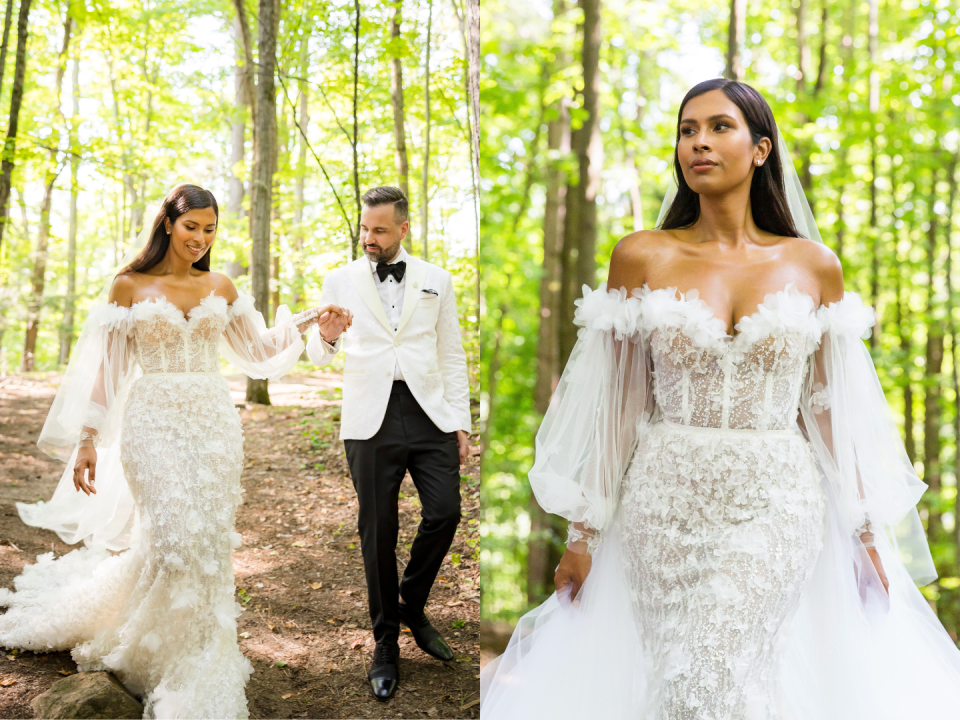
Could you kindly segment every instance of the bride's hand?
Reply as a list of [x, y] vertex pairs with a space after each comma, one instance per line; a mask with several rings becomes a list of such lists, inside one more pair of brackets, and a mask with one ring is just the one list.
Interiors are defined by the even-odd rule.
[[591, 569], [592, 561], [591, 555], [584, 553], [578, 553], [567, 549], [561, 559], [555, 575], [555, 587], [558, 592], [563, 588], [570, 585], [570, 596], [571, 600], [576, 598]]
[[[93, 447], [80, 447], [78, 453], [74, 469], [73, 479], [76, 490], [85, 492], [88, 496], [91, 494], [96, 494], [96, 490], [94, 486], [97, 460], [97, 450]], [[85, 479], [85, 471], [89, 471], [89, 477]]]
[[889, 595], [889, 584], [878, 552], [874, 546], [870, 548], [867, 548], [867, 552], [873, 564], [887, 594]]

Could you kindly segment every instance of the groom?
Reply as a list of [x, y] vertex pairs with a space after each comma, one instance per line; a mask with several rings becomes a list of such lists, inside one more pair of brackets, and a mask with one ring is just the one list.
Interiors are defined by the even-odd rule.
[[[351, 311], [335, 318], [309, 339], [306, 352], [316, 365], [328, 364], [342, 347], [345, 353], [341, 431], [352, 479], [359, 500], [359, 530], [376, 649], [368, 677], [375, 698], [389, 700], [399, 684], [399, 623], [407, 624], [420, 649], [443, 661], [453, 660], [453, 651], [423, 613], [429, 593], [460, 521], [460, 465], [465, 462], [471, 421], [467, 372], [450, 272], [408, 255], [401, 244], [409, 229], [407, 197], [396, 187], [376, 187], [364, 193], [359, 236], [365, 256], [325, 276], [321, 303], [334, 303]], [[422, 504], [421, 521], [399, 584], [396, 553], [398, 534], [398, 494], [405, 473], [409, 470]]]

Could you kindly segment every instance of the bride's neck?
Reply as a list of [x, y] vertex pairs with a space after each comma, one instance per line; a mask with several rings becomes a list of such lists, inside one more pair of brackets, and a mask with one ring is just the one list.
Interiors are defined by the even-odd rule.
[[710, 196], [700, 195], [700, 216], [694, 227], [698, 230], [702, 241], [715, 241], [727, 245], [736, 247], [747, 243], [756, 238], [757, 228], [753, 220], [749, 192], [750, 188], [748, 184], [745, 188], [737, 188], [721, 195]]

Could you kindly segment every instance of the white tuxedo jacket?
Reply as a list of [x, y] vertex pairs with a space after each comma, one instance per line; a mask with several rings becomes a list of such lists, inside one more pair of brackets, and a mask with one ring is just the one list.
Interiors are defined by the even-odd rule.
[[322, 342], [318, 331], [314, 329], [307, 345], [308, 356], [317, 366], [329, 363], [341, 347], [345, 353], [340, 439], [369, 439], [377, 432], [384, 418], [393, 383], [395, 363], [399, 365], [410, 391], [431, 420], [444, 432], [471, 429], [468, 377], [452, 281], [449, 271], [408, 255], [402, 313], [396, 332], [390, 324], [377, 289], [369, 260], [362, 257], [328, 274], [323, 283], [320, 305], [334, 304], [350, 310], [354, 315], [353, 325], [343, 334], [332, 352]]

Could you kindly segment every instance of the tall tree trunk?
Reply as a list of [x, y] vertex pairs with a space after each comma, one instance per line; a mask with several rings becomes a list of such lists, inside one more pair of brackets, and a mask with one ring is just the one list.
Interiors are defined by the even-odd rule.
[[[540, 287], [540, 320], [538, 332], [537, 377], [535, 408], [541, 415], [545, 413], [560, 376], [560, 330], [562, 283], [562, 261], [567, 189], [567, 180], [562, 161], [570, 154], [570, 99], [562, 96], [552, 107], [554, 116], [548, 123], [547, 137], [548, 161], [546, 172], [546, 193], [543, 224], [543, 263]], [[530, 604], [541, 602], [551, 586], [551, 559], [554, 555], [554, 521], [538, 504], [532, 495], [529, 506], [531, 530], [528, 546], [527, 577], [527, 599]], [[554, 38], [558, 48], [550, 71], [553, 76], [562, 75], [571, 60], [565, 49], [565, 38]], [[554, 19], [562, 18], [568, 11], [566, 0], [554, 0]]]
[[28, 37], [28, 19], [32, 0], [21, 0], [18, 21], [18, 37], [13, 84], [6, 138], [4, 144], [0, 166], [0, 249], [8, 216], [8, 208], [15, 157], [19, 115], [22, 103], [26, 65], [26, 48]]
[[[21, 371], [28, 372], [35, 370], [36, 345], [45, 288], [45, 278], [50, 230], [50, 214], [54, 186], [61, 170], [59, 156], [61, 140], [61, 130], [57, 130], [50, 136], [49, 163], [44, 176], [44, 195], [41, 204], [40, 223], [36, 249], [34, 255], [34, 268], [32, 282], [32, 291], [27, 303], [27, 325], [25, 335], [24, 349], [21, 360]], [[63, 30], [63, 40], [55, 80], [55, 111], [57, 118], [54, 122], [62, 128], [64, 118], [60, 104], [63, 80], [65, 73], [72, 27], [72, 20], [68, 9]]]
[[[960, 477], [960, 381], [957, 364], [960, 359], [960, 352], [957, 347], [958, 336], [955, 318], [955, 300], [953, 282], [953, 253], [952, 248], [953, 216], [957, 190], [956, 172], [960, 151], [954, 153], [947, 168], [948, 195], [947, 208], [944, 220], [946, 249], [946, 269], [945, 273], [947, 300], [946, 304], [947, 322], [947, 332], [950, 338], [951, 354], [951, 384], [954, 396], [953, 401], [954, 476], [955, 484]], [[960, 550], [960, 517], [957, 512], [960, 508], [960, 501], [955, 495], [953, 512], [954, 518], [953, 540], [956, 549]]]
[[362, 209], [359, 176], [359, 158], [358, 154], [359, 132], [359, 124], [358, 115], [359, 109], [358, 98], [361, 13], [359, 0], [355, 0], [354, 7], [354, 38], [353, 71], [353, 89], [352, 108], [353, 130], [352, 139], [353, 183], [356, 211], [356, 219], [355, 226], [352, 230], [351, 247], [351, 259], [356, 259], [358, 255], [360, 224], [360, 217]]
[[253, 53], [253, 43], [245, 6], [244, 0], [234, 0], [234, 6], [236, 13], [235, 19], [239, 26], [239, 35], [242, 45], [244, 56], [244, 70], [243, 74], [244, 94], [246, 101], [249, 105], [251, 114], [251, 125], [254, 136], [254, 143], [256, 143], [256, 133], [259, 126], [257, 120], [257, 111], [258, 95], [256, 88], [257, 67], [254, 62]]
[[[269, 318], [271, 262], [271, 225], [273, 181], [276, 157], [277, 129], [275, 90], [276, 44], [280, 5], [279, 0], [260, 0], [258, 23], [258, 51], [259, 67], [256, 91], [257, 119], [256, 123], [254, 169], [251, 191], [251, 287], [256, 309]], [[270, 405], [267, 380], [248, 379], [246, 397], [247, 402]]]
[[578, 160], [578, 182], [567, 189], [567, 211], [565, 219], [563, 256], [563, 292], [560, 322], [560, 366], [565, 365], [577, 337], [573, 319], [574, 302], [583, 284], [591, 286], [595, 284], [596, 266], [595, 255], [597, 232], [596, 197], [600, 189], [603, 149], [599, 125], [600, 105], [600, 81], [599, 60], [601, 39], [601, 0], [579, 0], [579, 7], [583, 10], [581, 59], [583, 72], [583, 86], [580, 95], [580, 107], [584, 114], [583, 124], [571, 133], [571, 147]]
[[5, 72], [6, 59], [9, 42], [9, 36], [12, 23], [13, 0], [7, 0], [5, 9], [3, 35], [2, 36], [2, 44], [0, 44], [0, 97], [2, 97], [3, 83]]
[[910, 318], [909, 308], [904, 308], [905, 302], [900, 273], [895, 273], [896, 281], [897, 305], [897, 323], [899, 330], [899, 346], [901, 357], [901, 365], [904, 369], [902, 388], [904, 408], [904, 443], [906, 452], [911, 464], [915, 463], [917, 458], [914, 423], [914, 397], [910, 369], [912, 365], [912, 342], [910, 332], [912, 325]]
[[431, 120], [430, 93], [432, 31], [432, 14], [433, 0], [428, 0], [428, 14], [424, 82], [425, 124], [423, 162], [422, 166], [421, 209], [421, 251], [423, 260], [429, 260], [429, 230], [428, 226], [429, 212], [429, 176]]
[[309, 75], [310, 66], [309, 59], [309, 45], [312, 29], [312, 25], [308, 16], [305, 22], [300, 49], [300, 75], [302, 79], [299, 82], [299, 127], [302, 134], [298, 135], [298, 148], [297, 177], [294, 190], [294, 231], [296, 250], [294, 286], [294, 304], [298, 310], [304, 299], [304, 284], [303, 271], [305, 235], [303, 225], [305, 181], [306, 177], [307, 147], [305, 136], [308, 131], [309, 121], [309, 85], [306, 79]]
[[[402, 54], [400, 50], [401, 40], [402, 0], [395, 0], [393, 17], [391, 24], [392, 51], [391, 66], [391, 100], [393, 109], [395, 152], [395, 163], [399, 186], [407, 197], [409, 202], [410, 197], [409, 186], [409, 171], [406, 142], [402, 65]], [[408, 252], [412, 252], [412, 235], [408, 232], [404, 242]]]
[[940, 461], [941, 445], [940, 436], [941, 414], [941, 375], [944, 345], [942, 318], [936, 316], [934, 281], [938, 229], [937, 216], [933, 209], [936, 201], [937, 170], [932, 170], [929, 202], [929, 228], [927, 234], [927, 299], [925, 316], [927, 337], [925, 358], [924, 401], [924, 480], [929, 487], [929, 492], [934, 504], [929, 508], [928, 525], [928, 537], [931, 542], [935, 541], [940, 531], [940, 513], [936, 507], [941, 491], [941, 472]]
[[741, 53], [745, 39], [746, 0], [730, 0], [726, 62], [724, 76], [729, 79], [742, 82], [744, 78], [741, 57]]
[[59, 360], [60, 365], [67, 364], [75, 334], [76, 268], [78, 221], [78, 193], [79, 189], [78, 178], [80, 162], [80, 149], [77, 136], [77, 126], [79, 117], [79, 53], [75, 50], [72, 66], [72, 112], [69, 137], [71, 180], [69, 215], [67, 266], [67, 289], [65, 298]]
[[870, 346], [874, 351], [878, 347], [880, 331], [879, 316], [880, 272], [880, 231], [877, 218], [877, 141], [874, 129], [876, 121], [875, 115], [871, 120], [870, 153], [870, 165], [871, 173], [869, 186], [870, 204], [869, 227], [869, 234], [871, 253], [870, 278], [870, 300], [875, 314], [878, 318], [878, 324], [870, 337]]
[[244, 182], [237, 172], [237, 166], [243, 162], [245, 154], [245, 132], [246, 128], [245, 109], [249, 102], [247, 90], [245, 63], [245, 52], [243, 48], [243, 34], [239, 17], [235, 16], [233, 22], [235, 45], [234, 90], [235, 98], [234, 119], [231, 125], [231, 147], [227, 213], [232, 219], [241, 219], [243, 215]]

